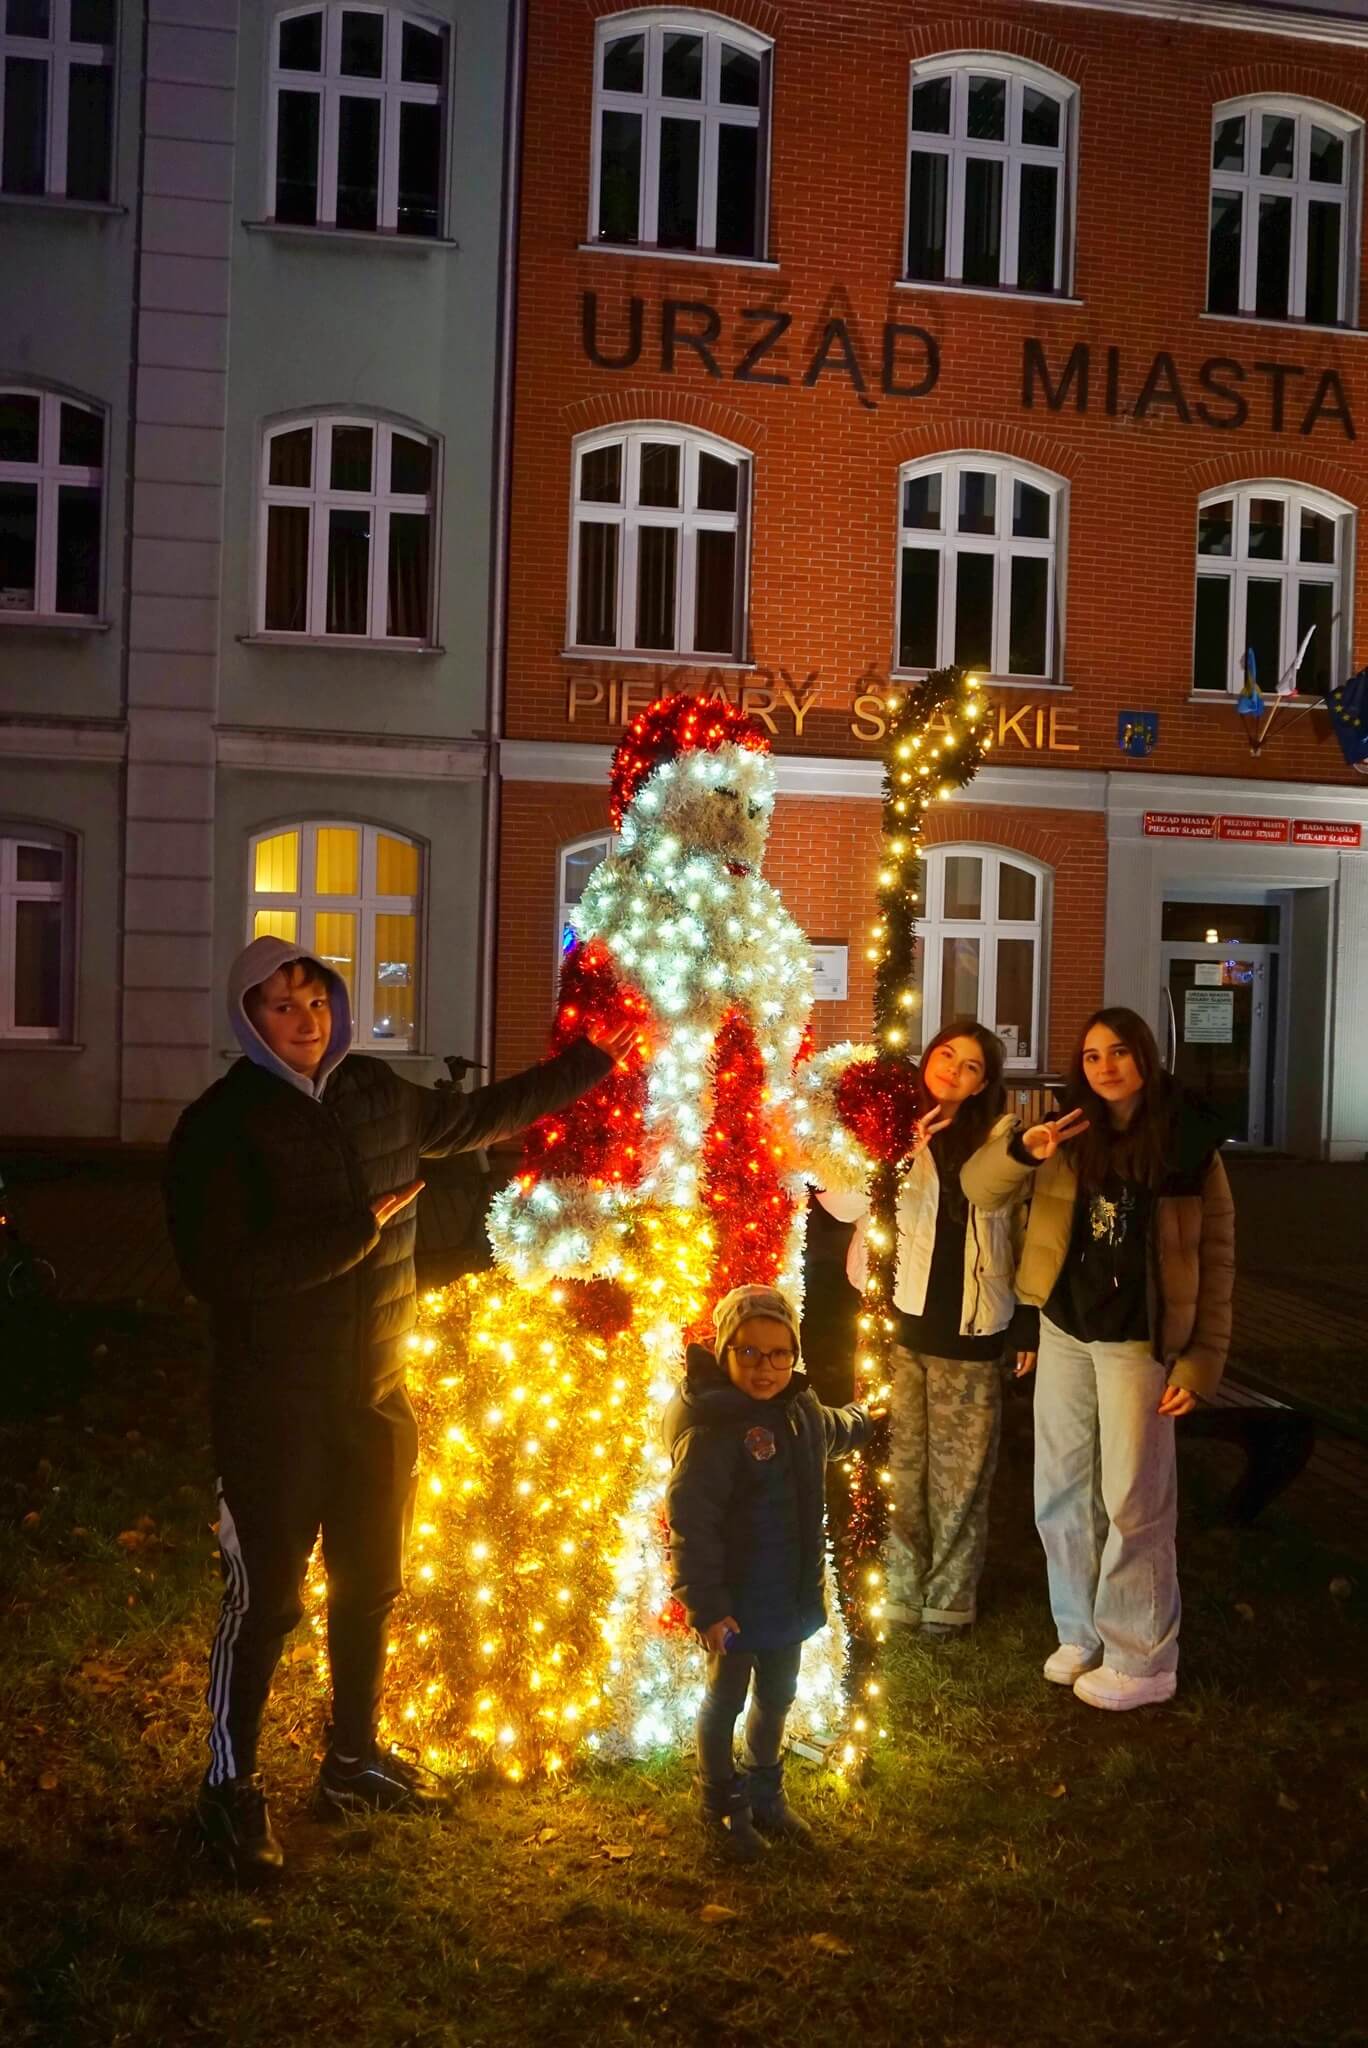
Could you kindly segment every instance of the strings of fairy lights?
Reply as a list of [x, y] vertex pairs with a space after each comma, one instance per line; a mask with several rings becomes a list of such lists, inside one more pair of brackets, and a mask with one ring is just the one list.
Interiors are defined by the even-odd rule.
[[[842, 1127], [853, 1131], [868, 1156], [865, 1287], [858, 1322], [856, 1391], [879, 1407], [886, 1405], [897, 1326], [892, 1302], [896, 1277], [898, 1199], [917, 1110], [914, 1046], [921, 1040], [913, 1021], [921, 999], [916, 977], [916, 927], [922, 899], [922, 862], [926, 812], [969, 784], [993, 742], [982, 726], [983, 702], [977, 677], [953, 665], [885, 698], [888, 727], [883, 793], [881, 861], [877, 876], [878, 917], [869, 934], [865, 958], [875, 966], [874, 1035], [877, 1058], [846, 1064], [835, 1085], [835, 1104]], [[882, 1418], [868, 1447], [853, 1459], [850, 1512], [842, 1558], [844, 1588], [865, 1644], [882, 1639], [882, 1575], [878, 1566], [887, 1531], [889, 1488], [889, 1424]]]
[[[565, 963], [553, 1047], [595, 1024], [636, 1023], [643, 1049], [575, 1106], [532, 1127], [518, 1176], [492, 1203], [488, 1229], [499, 1266], [425, 1299], [409, 1379], [425, 1449], [406, 1598], [395, 1618], [387, 1687], [389, 1733], [439, 1769], [495, 1768], [510, 1779], [561, 1771], [582, 1751], [635, 1757], [688, 1742], [703, 1686], [703, 1656], [669, 1592], [660, 1418], [679, 1377], [685, 1335], [704, 1332], [712, 1303], [739, 1279], [775, 1281], [801, 1301], [807, 1170], [786, 1120], [802, 1121], [813, 981], [809, 943], [759, 872], [774, 801], [774, 770], [763, 729], [731, 707], [678, 696], [653, 705], [634, 722], [613, 764], [613, 814], [620, 844], [590, 877], [576, 916], [577, 940]], [[832, 1601], [832, 1624], [806, 1646], [790, 1728], [797, 1738], [841, 1738], [835, 1759], [849, 1764], [879, 1734], [880, 1682], [869, 1675], [848, 1705], [845, 1633]], [[314, 1579], [314, 1627], [324, 1631], [322, 1574]]]

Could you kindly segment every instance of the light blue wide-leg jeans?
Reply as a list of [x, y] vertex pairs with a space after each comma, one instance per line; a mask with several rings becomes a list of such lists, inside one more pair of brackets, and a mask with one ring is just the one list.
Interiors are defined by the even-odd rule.
[[1130, 1676], [1149, 1676], [1176, 1668], [1181, 1607], [1176, 1570], [1176, 1464], [1173, 1420], [1155, 1413], [1168, 1376], [1145, 1342], [1082, 1344], [1041, 1316], [1035, 1396], [1035, 1513], [1047, 1563], [1050, 1603], [1060, 1642], [1102, 1651], [1107, 1667]]

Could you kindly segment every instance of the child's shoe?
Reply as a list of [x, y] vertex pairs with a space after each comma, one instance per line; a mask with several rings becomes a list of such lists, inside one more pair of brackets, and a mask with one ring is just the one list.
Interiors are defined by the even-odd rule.
[[730, 1860], [748, 1863], [758, 1861], [766, 1852], [767, 1846], [753, 1825], [750, 1789], [745, 1778], [737, 1774], [728, 1785], [718, 1786], [700, 1782], [702, 1810], [710, 1831], [715, 1834], [719, 1845]]
[[787, 1802], [783, 1784], [783, 1760], [775, 1764], [764, 1766], [751, 1765], [748, 1772], [751, 1813], [755, 1829], [768, 1836], [787, 1839], [806, 1848], [814, 1845], [813, 1832], [809, 1824], [793, 1811]]

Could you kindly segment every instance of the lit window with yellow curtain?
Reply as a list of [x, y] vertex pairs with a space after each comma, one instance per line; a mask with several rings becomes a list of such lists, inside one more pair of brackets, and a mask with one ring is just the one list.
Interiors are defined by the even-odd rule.
[[329, 819], [270, 829], [252, 840], [249, 857], [249, 933], [280, 937], [330, 968], [346, 986], [353, 1014], [355, 1047], [397, 1052], [417, 1051], [421, 1037], [420, 960], [422, 852], [415, 840], [378, 827]]

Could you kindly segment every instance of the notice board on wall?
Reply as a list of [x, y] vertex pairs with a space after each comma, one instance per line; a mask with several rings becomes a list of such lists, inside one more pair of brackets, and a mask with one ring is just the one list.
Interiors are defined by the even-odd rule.
[[1184, 1037], [1187, 1043], [1232, 1043], [1234, 1036], [1234, 991], [1229, 989], [1195, 988], [1186, 991], [1184, 1005]]

